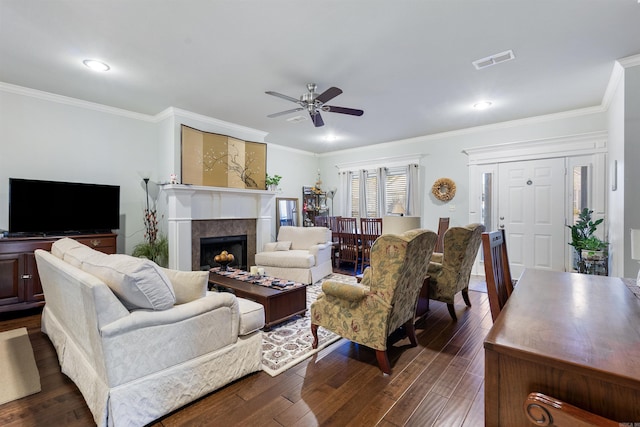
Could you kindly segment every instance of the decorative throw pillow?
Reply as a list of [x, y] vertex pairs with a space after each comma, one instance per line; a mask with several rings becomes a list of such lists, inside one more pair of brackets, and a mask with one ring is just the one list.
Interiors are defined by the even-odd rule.
[[206, 296], [209, 275], [209, 271], [183, 271], [161, 268], [170, 280], [174, 290], [176, 298], [176, 304], [183, 304]]
[[75, 240], [66, 237], [56, 241], [52, 244], [51, 253], [58, 258], [63, 259], [65, 253], [71, 249], [79, 247], [84, 245]]
[[281, 241], [277, 242], [275, 250], [278, 251], [286, 251], [290, 250], [292, 243], [291, 241]]
[[97, 277], [106, 283], [127, 309], [138, 309], [165, 310], [170, 308], [176, 303], [176, 297], [170, 280], [158, 265], [147, 259], [139, 258], [121, 254], [116, 254], [98, 258], [93, 258], [83, 261], [82, 266], [83, 270]]
[[52, 254], [77, 268], [81, 268], [82, 262], [91, 258], [95, 258], [106, 257], [107, 255], [101, 252], [95, 250], [70, 238], [63, 238], [53, 243], [51, 250]]
[[265, 243], [263, 247], [263, 252], [271, 252], [276, 251], [277, 243], [278, 242], [267, 242], [269, 243]]

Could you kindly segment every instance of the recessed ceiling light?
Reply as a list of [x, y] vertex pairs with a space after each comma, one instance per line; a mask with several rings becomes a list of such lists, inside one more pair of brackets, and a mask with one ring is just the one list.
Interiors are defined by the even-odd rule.
[[325, 138], [325, 140], [330, 142], [335, 141], [337, 140], [337, 136], [335, 135], [326, 135]]
[[107, 64], [97, 60], [88, 59], [83, 61], [83, 64], [89, 68], [95, 71], [108, 71], [110, 68]]
[[488, 101], [482, 101], [475, 103], [473, 106], [474, 109], [479, 110], [484, 110], [489, 108], [492, 106], [492, 102]]

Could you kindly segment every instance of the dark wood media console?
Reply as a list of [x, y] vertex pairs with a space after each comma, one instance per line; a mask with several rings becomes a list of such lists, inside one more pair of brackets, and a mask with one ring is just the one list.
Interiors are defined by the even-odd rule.
[[55, 241], [65, 237], [69, 237], [97, 250], [109, 254], [116, 253], [116, 234], [110, 233], [103, 234], [93, 234], [65, 236], [25, 237], [12, 237], [0, 239], [0, 313], [28, 309], [43, 306], [45, 302], [42, 288], [36, 266], [34, 253], [35, 249], [51, 250], [51, 246]]

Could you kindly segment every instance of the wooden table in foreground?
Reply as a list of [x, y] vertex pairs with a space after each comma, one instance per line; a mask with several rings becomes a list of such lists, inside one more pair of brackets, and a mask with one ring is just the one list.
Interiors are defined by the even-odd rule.
[[522, 407], [529, 392], [541, 392], [583, 409], [619, 422], [640, 421], [640, 302], [620, 279], [610, 277], [527, 269], [521, 277], [514, 291], [485, 340], [485, 426], [531, 426]]
[[274, 325], [282, 322], [298, 314], [304, 315], [306, 308], [306, 286], [303, 286], [281, 290], [265, 286], [257, 285], [227, 277], [211, 272], [209, 278], [209, 283], [218, 286], [231, 290], [238, 297], [248, 299], [263, 305], [265, 312], [265, 329], [269, 329]]

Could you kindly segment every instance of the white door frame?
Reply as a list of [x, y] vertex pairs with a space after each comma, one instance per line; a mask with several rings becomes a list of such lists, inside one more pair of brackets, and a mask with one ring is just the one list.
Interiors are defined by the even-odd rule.
[[[491, 212], [497, 213], [497, 203], [498, 199], [497, 182], [499, 178], [497, 174], [498, 164], [504, 162], [532, 160], [561, 157], [567, 159], [568, 167], [584, 164], [587, 155], [592, 161], [592, 190], [591, 199], [595, 218], [605, 218], [606, 199], [608, 184], [608, 176], [606, 172], [607, 136], [607, 131], [594, 132], [551, 138], [514, 142], [469, 148], [461, 151], [469, 156], [469, 219], [471, 223], [480, 221], [480, 213], [482, 190], [482, 174], [489, 171], [495, 171], [493, 194], [493, 201], [495, 205]], [[484, 275], [484, 267], [479, 261], [479, 255], [473, 270], [475, 274]], [[567, 200], [565, 206], [565, 225], [570, 217], [571, 207], [571, 200]], [[565, 243], [569, 242], [569, 232], [568, 227], [564, 234]], [[570, 262], [570, 257], [565, 257], [565, 269], [571, 270], [566, 264]], [[604, 232], [606, 236], [607, 225], [605, 220]], [[492, 219], [493, 223], [497, 225], [497, 217]], [[567, 182], [567, 190], [571, 184]]]

